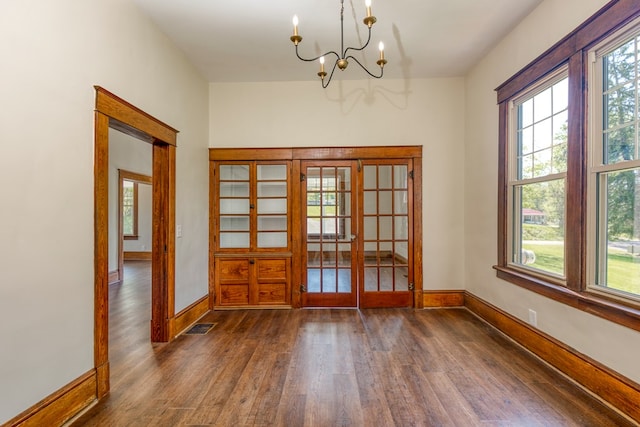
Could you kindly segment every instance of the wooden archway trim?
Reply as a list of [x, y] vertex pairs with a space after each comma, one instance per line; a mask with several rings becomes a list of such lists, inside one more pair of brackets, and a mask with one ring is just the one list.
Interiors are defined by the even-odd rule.
[[109, 390], [108, 329], [108, 205], [109, 127], [114, 128], [153, 145], [153, 196], [152, 287], [151, 341], [166, 342], [172, 340], [175, 311], [174, 297], [175, 293], [175, 171], [177, 130], [167, 125], [101, 87], [96, 86], [94, 177], [94, 236], [95, 248], [94, 267], [95, 271], [94, 294], [94, 358], [97, 381], [97, 399], [105, 396]]
[[[139, 131], [167, 144], [177, 146], [177, 130], [157, 119], [103, 88], [99, 86], [95, 86], [96, 92], [96, 110], [128, 127], [133, 128], [134, 132]], [[118, 124], [112, 123], [112, 127], [118, 128]], [[129, 134], [126, 130], [119, 129]], [[133, 137], [139, 137], [134, 134]]]

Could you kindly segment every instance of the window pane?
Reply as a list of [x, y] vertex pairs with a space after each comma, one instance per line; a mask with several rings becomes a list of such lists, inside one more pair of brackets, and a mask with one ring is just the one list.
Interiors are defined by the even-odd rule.
[[514, 187], [514, 225], [512, 245], [513, 249], [512, 260], [515, 263], [558, 275], [564, 275], [564, 233], [565, 229], [564, 218], [565, 188], [564, 179], [548, 181], [518, 186]]
[[553, 86], [553, 113], [555, 114], [568, 109], [568, 80], [564, 79]]
[[529, 127], [523, 129], [519, 131], [520, 141], [520, 152], [524, 155], [531, 153], [533, 150], [533, 127], [529, 126]]
[[606, 119], [606, 128], [613, 128], [628, 123], [632, 122], [635, 118], [636, 103], [635, 102], [635, 83], [630, 83], [623, 86], [613, 89], [609, 92], [604, 94], [604, 99]]
[[533, 99], [529, 99], [522, 104], [521, 107], [520, 115], [519, 119], [520, 127], [530, 127], [533, 123]]
[[603, 86], [602, 101], [603, 120], [602, 127], [603, 134], [602, 141], [603, 146], [602, 151], [604, 164], [613, 164], [638, 158], [637, 136], [638, 138], [638, 107], [637, 103], [638, 89], [638, 53], [637, 38], [633, 38], [602, 57]]
[[534, 122], [538, 122], [552, 115], [552, 105], [551, 88], [548, 88], [534, 97], [533, 99], [534, 103]]
[[123, 206], [123, 223], [122, 221], [123, 229], [123, 235], [133, 235], [134, 232], [133, 227], [133, 206]]
[[631, 39], [604, 57], [604, 65], [605, 79], [604, 83], [605, 91], [607, 91], [633, 79], [634, 77], [636, 58], [636, 39]]
[[605, 132], [604, 137], [604, 164], [612, 164], [635, 159], [635, 125], [631, 125], [608, 132]]
[[[568, 79], [564, 78], [542, 92], [523, 102], [517, 106], [517, 120], [518, 126], [516, 130], [517, 144], [517, 169], [516, 179], [520, 180], [543, 177], [550, 174], [566, 172], [566, 156], [568, 109]], [[533, 109], [533, 123], [531, 119], [531, 109]]]
[[630, 293], [636, 295], [640, 295], [640, 169], [627, 170], [602, 174], [601, 179], [602, 184], [600, 197], [604, 199], [600, 209], [601, 227], [605, 229], [598, 235], [607, 236], [602, 243], [598, 255], [598, 275], [597, 285], [608, 288]]
[[551, 118], [548, 118], [539, 122], [534, 125], [534, 150], [538, 151], [549, 148], [552, 144], [553, 139], [552, 130], [552, 123]]

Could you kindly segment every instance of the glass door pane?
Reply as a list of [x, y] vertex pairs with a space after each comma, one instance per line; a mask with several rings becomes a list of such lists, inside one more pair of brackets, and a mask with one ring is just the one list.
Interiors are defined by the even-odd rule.
[[304, 216], [303, 274], [306, 281], [307, 292], [303, 294], [303, 304], [307, 306], [356, 306], [357, 272], [355, 268], [356, 257], [352, 216], [354, 199], [353, 195], [352, 162], [304, 162], [302, 171], [305, 177], [302, 189], [303, 200], [307, 203], [302, 212]]
[[360, 272], [361, 282], [360, 307], [371, 307], [411, 306], [413, 302], [413, 295], [410, 289], [410, 279], [413, 273], [410, 267], [412, 261], [411, 220], [408, 182], [409, 166], [408, 161], [387, 161], [383, 162], [367, 161], [363, 168], [361, 199], [362, 209], [360, 245], [363, 249], [360, 255]]

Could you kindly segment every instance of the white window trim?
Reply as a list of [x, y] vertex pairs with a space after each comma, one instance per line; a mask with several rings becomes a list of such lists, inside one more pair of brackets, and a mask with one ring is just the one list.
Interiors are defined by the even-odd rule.
[[[524, 90], [516, 96], [509, 102], [508, 144], [508, 165], [507, 202], [507, 265], [511, 268], [524, 271], [540, 278], [549, 278], [562, 285], [566, 285], [566, 276], [528, 266], [514, 261], [513, 256], [515, 248], [514, 237], [514, 231], [516, 214], [514, 210], [515, 202], [514, 191], [515, 187], [535, 183], [548, 182], [559, 179], [564, 179], [566, 187], [567, 172], [555, 173], [533, 178], [517, 179], [517, 164], [518, 160], [517, 137], [518, 128], [517, 121], [517, 109], [519, 105], [541, 93], [562, 80], [568, 77], [568, 66], [565, 65]], [[566, 219], [566, 202], [564, 215]]]
[[[586, 289], [590, 292], [622, 301], [631, 301], [640, 302], [640, 296], [597, 284], [604, 280], [604, 275], [597, 273], [604, 268], [598, 261], [599, 255], [606, 252], [607, 237], [606, 232], [606, 218], [600, 218], [600, 213], [606, 209], [602, 206], [607, 200], [598, 197], [599, 189], [603, 187], [606, 173], [640, 168], [640, 143], [638, 132], [635, 133], [635, 144], [636, 160], [605, 164], [602, 144], [603, 110], [602, 96], [603, 92], [602, 77], [603, 58], [629, 39], [640, 36], [640, 18], [637, 18], [589, 50], [587, 56], [589, 61], [588, 68], [588, 97], [587, 101], [589, 113], [588, 120], [588, 137], [587, 208], [587, 276]], [[636, 108], [638, 108], [638, 95], [640, 91], [636, 90]]]

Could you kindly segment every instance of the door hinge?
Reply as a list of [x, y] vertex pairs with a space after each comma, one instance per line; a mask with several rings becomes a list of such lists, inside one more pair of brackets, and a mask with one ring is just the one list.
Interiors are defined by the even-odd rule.
[[300, 293], [308, 292], [307, 291], [306, 286], [304, 284], [300, 284]]
[[414, 179], [414, 171], [412, 170], [410, 171], [409, 171], [408, 175], [410, 179]]
[[411, 282], [408, 287], [410, 291], [414, 291], [415, 290], [415, 286], [413, 282]]
[[303, 182], [306, 180], [306, 175], [302, 173], [300, 175], [300, 181]]

